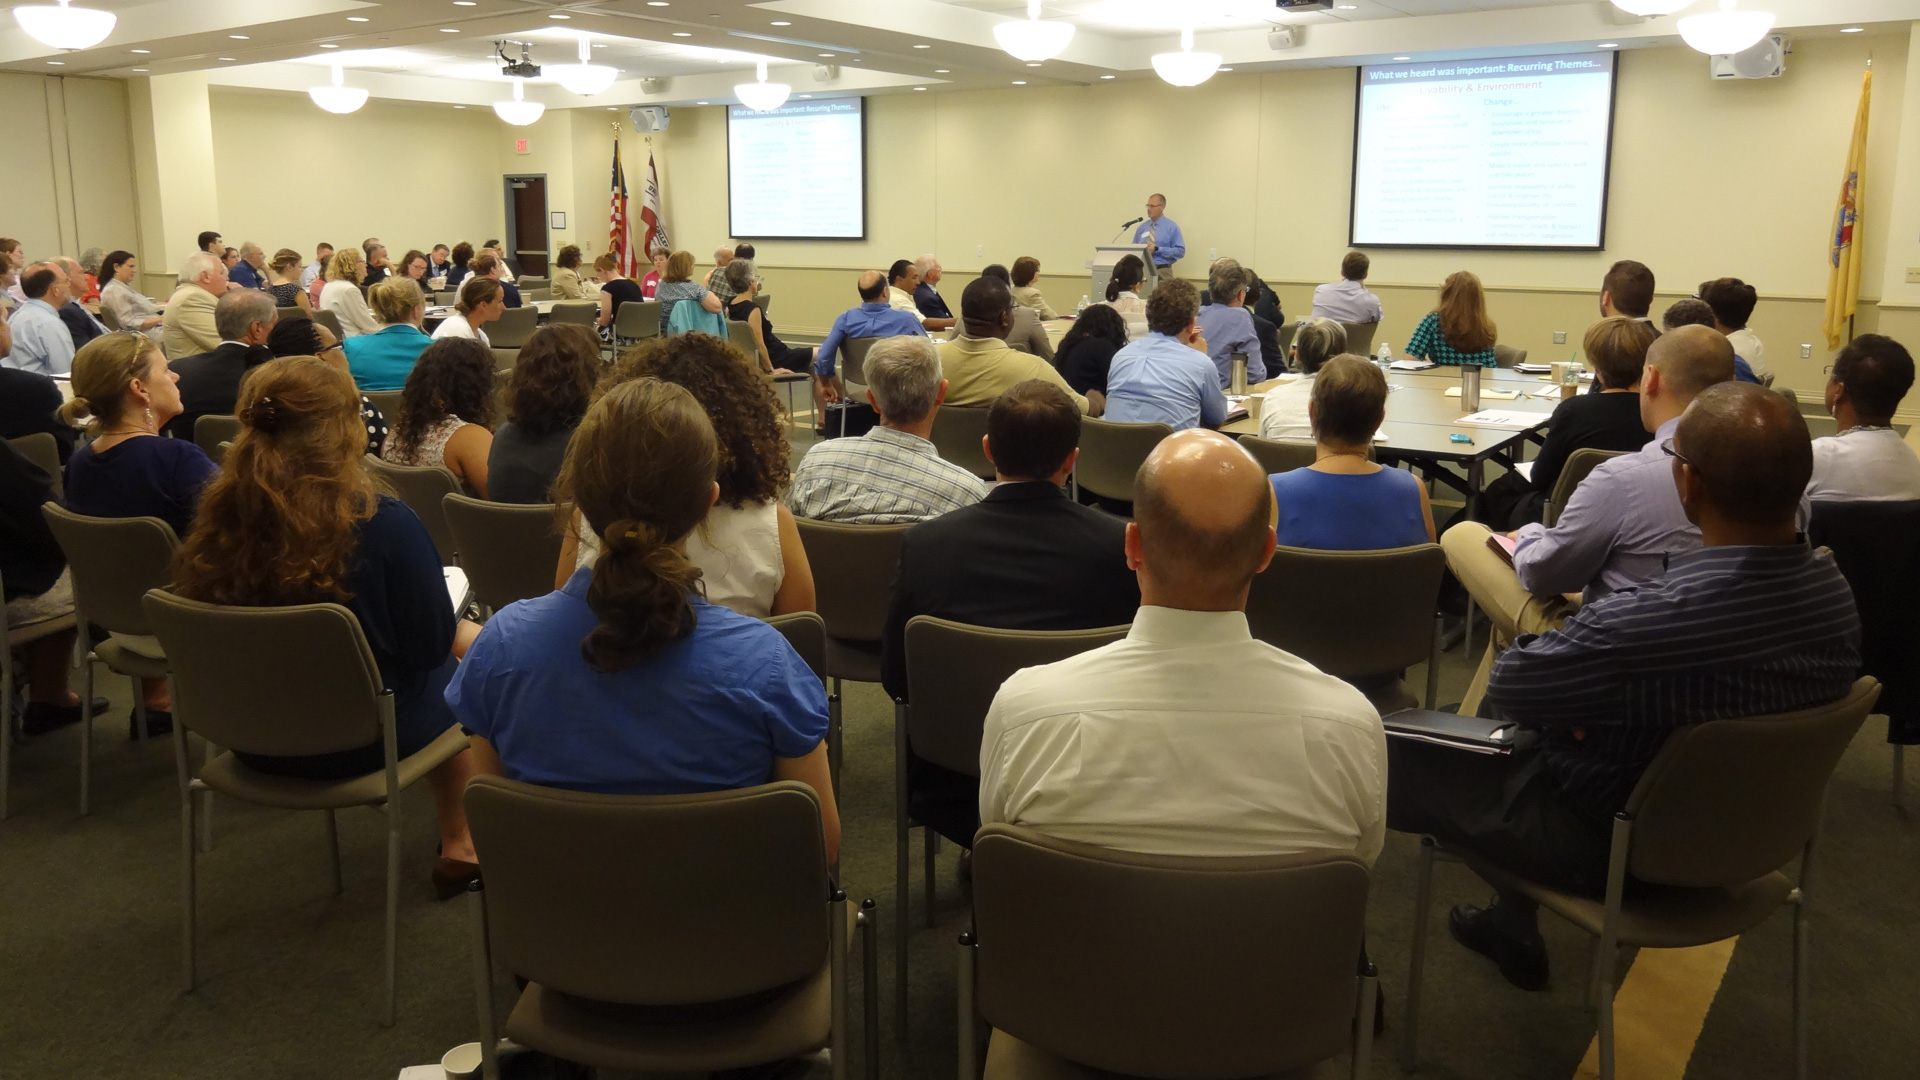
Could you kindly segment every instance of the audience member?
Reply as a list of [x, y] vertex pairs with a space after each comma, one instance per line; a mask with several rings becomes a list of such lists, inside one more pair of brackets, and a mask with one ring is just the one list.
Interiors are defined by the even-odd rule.
[[[877, 342], [869, 351], [864, 364], [868, 401], [878, 413], [879, 423], [862, 437], [825, 440], [811, 447], [795, 471], [785, 501], [795, 515], [817, 520], [861, 524], [893, 524], [922, 521], [980, 501], [987, 493], [985, 484], [965, 468], [942, 459], [929, 439], [934, 419], [947, 391], [940, 357], [925, 336], [901, 335]], [[862, 278], [864, 296], [868, 278]]]
[[937, 257], [930, 252], [916, 260], [914, 265], [919, 281], [913, 292], [913, 298], [917, 309], [927, 322], [922, 324], [929, 330], [950, 328], [956, 324], [954, 315], [937, 289], [937, 285], [943, 275], [943, 269]]
[[725, 280], [725, 269], [736, 257], [732, 247], [722, 246], [716, 249], [714, 270], [710, 271], [705, 280], [705, 287], [721, 299], [723, 305], [731, 302], [733, 297]]
[[[173, 591], [190, 600], [250, 607], [330, 602], [346, 606], [360, 624], [386, 690], [393, 695], [395, 750], [403, 759], [442, 737], [455, 722], [443, 698], [463, 643], [471, 641], [474, 627], [457, 622], [443, 580], [441, 560], [425, 527], [402, 501], [378, 493], [364, 463], [365, 442], [354, 389], [346, 374], [316, 359], [278, 358], [251, 371], [242, 386], [238, 410], [242, 428], [225, 460], [225, 469], [204, 494], [201, 518], [175, 558]], [[462, 752], [434, 768], [427, 776], [439, 824], [440, 851], [431, 878], [441, 900], [460, 894], [478, 872], [462, 803], [462, 792], [473, 771], [472, 755]], [[302, 757], [238, 755], [250, 768], [274, 775], [333, 780], [378, 773], [386, 759], [382, 740], [349, 751]]]
[[1038, 259], [1030, 256], [1020, 256], [1014, 261], [1010, 274], [1016, 303], [1033, 310], [1042, 321], [1052, 321], [1061, 317], [1050, 305], [1036, 284], [1042, 265]]
[[696, 302], [707, 311], [716, 314], [723, 313], [722, 300], [717, 294], [690, 280], [694, 267], [694, 258], [689, 252], [679, 251], [669, 257], [667, 270], [656, 292], [656, 299], [660, 305], [660, 336], [667, 336], [673, 307], [680, 302]]
[[[1716, 319], [1710, 306], [1704, 301], [1694, 298], [1685, 298], [1672, 304], [1662, 316], [1662, 329], [1669, 332], [1681, 326], [1703, 326], [1718, 332]], [[1736, 381], [1761, 385], [1762, 380], [1754, 373], [1750, 365], [1736, 352], [1734, 360]]]
[[1002, 685], [985, 719], [980, 762], [980, 820], [1026, 826], [1065, 839], [1143, 853], [1190, 856], [1270, 855], [1304, 851], [1346, 852], [1371, 864], [1384, 845], [1386, 742], [1379, 715], [1358, 690], [1251, 636], [1243, 613], [1252, 577], [1267, 566], [1274, 548], [1272, 491], [1253, 459], [1224, 435], [1196, 431], [1173, 435], [1150, 454], [1134, 482], [1134, 518], [1124, 534], [1128, 562], [1138, 576], [1142, 604], [1126, 639], [1060, 662], [1019, 671]]
[[87, 285], [86, 292], [78, 298], [85, 304], [95, 304], [100, 300], [101, 272], [106, 251], [96, 245], [81, 252], [78, 261], [84, 272]]
[[504, 264], [492, 254], [483, 254], [475, 257], [471, 264], [472, 268], [472, 278], [490, 279], [496, 281], [500, 286], [504, 308], [517, 308], [522, 306], [523, 301], [518, 289], [507, 276]]
[[200, 232], [197, 239], [199, 250], [213, 255], [217, 258], [224, 258], [229, 247], [223, 242], [222, 236], [218, 231], [208, 230]]
[[381, 459], [401, 466], [446, 467], [473, 497], [488, 498], [488, 466], [494, 419], [494, 364], [491, 350], [477, 341], [456, 338], [431, 342], [420, 354], [405, 384], [396, 417], [391, 421], [391, 433], [381, 451]]
[[1226, 420], [1227, 404], [1216, 370], [1207, 354], [1207, 343], [1198, 326], [1199, 298], [1194, 286], [1181, 279], [1169, 278], [1157, 287], [1147, 307], [1148, 335], [1116, 352], [1111, 366], [1105, 419], [1118, 423], [1165, 423], [1177, 431], [1198, 426], [1217, 427]]
[[652, 294], [645, 292], [629, 278], [619, 274], [619, 260], [611, 254], [604, 254], [596, 259], [594, 266], [600, 286], [597, 296], [599, 307], [597, 324], [610, 332], [616, 318], [619, 307], [624, 304], [652, 298]]
[[248, 370], [274, 357], [265, 344], [278, 317], [271, 297], [255, 289], [241, 289], [222, 296], [216, 304], [215, 320], [223, 343], [210, 352], [173, 361], [170, 366], [175, 377], [182, 411], [163, 428], [171, 438], [193, 440], [195, 423], [203, 415], [233, 416], [242, 378]]
[[65, 376], [71, 371], [76, 352], [72, 334], [59, 312], [70, 300], [67, 274], [52, 261], [29, 265], [21, 278], [26, 301], [18, 307], [9, 320], [13, 336], [13, 349], [4, 362], [7, 366], [49, 375]]
[[1379, 323], [1384, 317], [1379, 297], [1364, 287], [1370, 272], [1370, 258], [1360, 251], [1349, 251], [1341, 262], [1341, 281], [1318, 285], [1315, 289], [1311, 311], [1312, 317], [1329, 319], [1336, 322], [1360, 324]]
[[300, 254], [292, 249], [282, 248], [277, 251], [268, 266], [268, 282], [266, 290], [279, 308], [296, 307], [311, 312], [311, 304], [306, 290], [295, 275], [300, 268]]
[[1487, 314], [1484, 291], [1477, 275], [1462, 270], [1449, 276], [1441, 287], [1439, 308], [1425, 316], [1416, 328], [1405, 353], [1415, 360], [1427, 360], [1440, 365], [1494, 367], [1498, 364], [1492, 347], [1497, 342], [1497, 326]]
[[359, 335], [376, 333], [378, 326], [362, 292], [361, 285], [365, 272], [361, 254], [357, 249], [347, 248], [336, 252], [326, 272], [325, 283], [318, 298], [317, 309], [332, 312], [339, 321], [342, 337], [349, 340]]
[[554, 594], [508, 606], [490, 619], [446, 693], [446, 700], [471, 737], [480, 770], [538, 785], [613, 794], [684, 794], [750, 787], [785, 779], [805, 783], [817, 793], [829, 863], [837, 860], [841, 829], [826, 755], [827, 703], [821, 682], [776, 629], [713, 603], [699, 592], [701, 573], [684, 548], [718, 496], [719, 450], [707, 416], [687, 390], [649, 377], [617, 384], [590, 409], [575, 436], [559, 485], [605, 548], [593, 567], [580, 569]]
[[1644, 320], [1648, 318], [1656, 291], [1656, 280], [1652, 271], [1642, 263], [1631, 260], [1620, 260], [1612, 265], [1603, 280], [1600, 307], [1602, 318], [1621, 317]]
[[[1015, 350], [1031, 354], [1055, 364], [1056, 357], [1051, 338], [1036, 311], [1015, 301], [1012, 323], [1006, 338], [1008, 345]], [[995, 278], [1008, 286], [1010, 296], [1013, 290], [1011, 275], [1004, 265], [990, 264], [981, 271], [981, 276]]]
[[[1671, 732], [1690, 724], [1812, 708], [1845, 696], [1859, 669], [1861, 632], [1851, 592], [1831, 560], [1797, 539], [1796, 513], [1813, 465], [1807, 430], [1799, 412], [1776, 394], [1725, 380], [1700, 392], [1660, 445], [1668, 481], [1705, 546], [1672, 555], [1662, 577], [1588, 603], [1558, 630], [1517, 640], [1495, 667], [1487, 696], [1502, 717], [1539, 730], [1538, 742], [1507, 755], [1479, 755], [1397, 738], [1390, 747], [1389, 825], [1399, 831], [1433, 835], [1550, 887], [1598, 897], [1606, 886], [1613, 819]], [[1537, 991], [1548, 984], [1548, 964], [1531, 899], [1503, 890], [1491, 906], [1456, 906], [1448, 923], [1457, 941], [1495, 960], [1513, 985]]]
[[[74, 598], [63, 554], [40, 509], [46, 502], [56, 502], [51, 477], [12, 446], [0, 441], [0, 580], [4, 580], [5, 630], [18, 631], [74, 615]], [[26, 695], [19, 731], [29, 739], [82, 720], [82, 701], [69, 689], [77, 629], [71, 626], [17, 646], [25, 660]], [[5, 738], [13, 739], [13, 719], [7, 716]], [[24, 374], [17, 371], [3, 371], [0, 378]], [[91, 709], [89, 715], [105, 708], [103, 704]]]
[[1105, 302], [1113, 307], [1124, 316], [1144, 316], [1146, 311], [1146, 301], [1140, 294], [1144, 278], [1144, 263], [1138, 256], [1130, 254], [1122, 257], [1114, 266], [1105, 293]]
[[18, 271], [10, 265], [0, 262], [0, 289], [5, 290], [0, 295], [0, 314], [9, 317], [19, 304], [24, 303], [24, 295], [20, 288]]
[[360, 390], [389, 391], [403, 388], [418, 357], [432, 341], [422, 328], [425, 312], [425, 301], [416, 281], [403, 277], [390, 277], [371, 289], [368, 296], [372, 313], [379, 321], [380, 329], [375, 332], [347, 338], [343, 344], [350, 372]]
[[428, 256], [417, 249], [410, 249], [395, 266], [395, 276], [412, 280], [425, 296], [430, 288], [428, 280], [430, 266]]
[[1208, 344], [1208, 353], [1218, 372], [1222, 389], [1230, 388], [1233, 365], [1232, 358], [1236, 353], [1244, 357], [1247, 365], [1247, 384], [1265, 381], [1267, 374], [1264, 357], [1246, 301], [1252, 274], [1232, 260], [1221, 260], [1210, 270], [1208, 290], [1212, 299], [1201, 307], [1197, 317], [1200, 332]]
[[1772, 372], [1766, 361], [1764, 345], [1747, 325], [1757, 302], [1757, 290], [1737, 278], [1728, 277], [1704, 282], [1696, 295], [1713, 309], [1716, 321], [1715, 328], [1727, 337], [1736, 355], [1744, 359], [1759, 379], [1765, 381]]
[[245, 241], [239, 248], [240, 262], [230, 269], [231, 279], [247, 289], [261, 290], [267, 287], [266, 268], [266, 258], [263, 248], [257, 242]]
[[90, 278], [77, 260], [63, 255], [50, 260], [60, 267], [68, 283], [68, 301], [58, 308], [58, 314], [68, 329], [75, 350], [108, 332], [105, 326], [80, 303], [80, 295]]
[[788, 374], [808, 371], [813, 364], [813, 349], [790, 347], [778, 338], [767, 314], [755, 301], [762, 283], [753, 275], [754, 265], [746, 259], [737, 259], [727, 267], [727, 280], [735, 295], [734, 301], [727, 308], [729, 320], [747, 323], [754, 340], [758, 368], [767, 374]]
[[1908, 349], [1889, 337], [1870, 334], [1856, 337], [1842, 349], [1831, 366], [1825, 392], [1825, 405], [1838, 424], [1838, 434], [1814, 440], [1812, 477], [1807, 494], [1814, 501], [1920, 501], [1920, 458], [1891, 425], [1896, 408], [1915, 382], [1915, 366]]
[[452, 269], [450, 250], [446, 244], [435, 244], [429, 254], [428, 279], [445, 278]]
[[1315, 316], [1302, 321], [1296, 331], [1292, 346], [1293, 361], [1300, 374], [1298, 378], [1280, 384], [1267, 391], [1263, 398], [1259, 420], [1261, 438], [1276, 440], [1314, 441], [1310, 403], [1316, 376], [1326, 362], [1346, 352], [1347, 336], [1343, 324], [1331, 318]]
[[485, 276], [470, 275], [460, 289], [459, 299], [454, 309], [431, 334], [432, 340], [459, 339], [471, 339], [490, 349], [490, 342], [483, 328], [487, 324], [498, 320], [506, 309], [503, 287], [499, 281]]
[[364, 285], [370, 288], [388, 277], [391, 269], [388, 260], [387, 248], [379, 239], [370, 237], [363, 241], [362, 248], [366, 268]]
[[651, 258], [651, 269], [641, 278], [640, 287], [642, 298], [652, 299], [656, 297], [658, 285], [665, 273], [670, 252], [664, 249], [658, 249], [653, 252]]
[[322, 280], [326, 267], [335, 252], [334, 246], [324, 242], [317, 245], [315, 253], [315, 260], [303, 269], [300, 281], [303, 288], [310, 286], [316, 280]]
[[[1032, 379], [1009, 388], [989, 408], [984, 449], [1000, 481], [981, 502], [917, 525], [903, 537], [882, 647], [883, 684], [890, 698], [908, 700], [905, 636], [907, 622], [924, 614], [978, 626], [1020, 630], [1076, 630], [1131, 623], [1140, 600], [1138, 584], [1126, 561], [1124, 520], [1069, 500], [1061, 489], [1077, 462], [1081, 417], [1072, 400], [1055, 385]], [[953, 772], [921, 758], [908, 749], [912, 817], [967, 848], [979, 826], [978, 778]]]
[[886, 280], [880, 271], [866, 271], [857, 280], [857, 290], [861, 304], [838, 315], [816, 354], [814, 364], [816, 404], [838, 402], [844, 395], [844, 385], [836, 371], [836, 355], [844, 344], [852, 339], [903, 336], [926, 336], [917, 314], [897, 312], [886, 302]]
[[1315, 464], [1270, 476], [1277, 503], [1276, 541], [1283, 546], [1319, 550], [1356, 551], [1398, 548], [1434, 542], [1436, 535], [1426, 486], [1411, 472], [1383, 466], [1371, 460], [1374, 437], [1384, 419], [1388, 385], [1380, 369], [1363, 357], [1342, 354], [1327, 361], [1314, 379], [1309, 406], [1316, 447]]
[[921, 283], [919, 270], [916, 264], [909, 260], [901, 259], [893, 263], [888, 273], [888, 302], [892, 309], [915, 316], [924, 330], [930, 333], [951, 328], [956, 325], [955, 320], [929, 317], [921, 313], [915, 295]]
[[574, 430], [587, 409], [601, 366], [599, 341], [590, 329], [576, 324], [550, 324], [535, 330], [521, 350], [504, 391], [505, 419], [493, 438], [488, 457], [488, 499], [500, 503], [546, 504]]
[[243, 287], [234, 277], [234, 272], [241, 262], [240, 254], [237, 248], [227, 246], [220, 257], [229, 274], [230, 281], [236, 287]]
[[63, 394], [51, 377], [43, 373], [9, 367], [4, 361], [12, 347], [11, 327], [0, 319], [0, 439], [16, 439], [43, 432], [52, 435], [57, 445], [59, 460], [63, 463], [68, 460], [75, 446], [76, 430], [56, 416], [63, 402]]
[[457, 290], [472, 271], [471, 263], [476, 251], [469, 242], [461, 241], [454, 246], [451, 253], [452, 263], [446, 274], [445, 288], [449, 290]]
[[502, 241], [498, 239], [487, 240], [481, 253], [491, 254], [500, 266], [499, 280], [504, 284], [512, 284], [519, 275], [517, 266], [509, 259]]
[[581, 249], [576, 245], [570, 244], [562, 247], [556, 256], [551, 277], [551, 292], [553, 300], [579, 300], [594, 299], [599, 290], [582, 281], [579, 273], [582, 257]]
[[964, 328], [957, 337], [937, 347], [947, 388], [945, 403], [957, 407], [988, 407], [1009, 388], [1030, 378], [1048, 382], [1068, 393], [1082, 413], [1098, 414], [1105, 402], [1093, 402], [1072, 390], [1057, 370], [1039, 357], [1013, 349], [1006, 343], [1019, 307], [1013, 303], [1010, 286], [998, 276], [984, 276], [968, 284], [961, 296]]
[[1109, 305], [1090, 305], [1076, 317], [1061, 341], [1055, 360], [1057, 369], [1073, 392], [1085, 395], [1099, 394], [1103, 401], [1108, 389], [1109, 372], [1114, 355], [1128, 343], [1125, 319]]
[[[267, 347], [274, 357], [314, 357], [350, 375], [350, 367], [340, 340], [326, 326], [308, 318], [287, 318], [277, 321], [267, 338]], [[367, 430], [367, 453], [378, 455], [389, 433], [386, 418], [367, 396], [361, 394], [361, 414]]]

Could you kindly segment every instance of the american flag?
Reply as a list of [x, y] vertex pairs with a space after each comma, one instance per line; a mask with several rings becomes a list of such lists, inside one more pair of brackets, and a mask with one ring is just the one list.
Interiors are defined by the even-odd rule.
[[670, 241], [663, 220], [658, 177], [653, 155], [649, 147], [647, 175], [645, 180], [640, 218], [645, 226], [644, 236], [638, 251], [650, 261], [654, 252], [670, 249]]
[[622, 276], [631, 278], [636, 275], [637, 263], [630, 239], [630, 223], [628, 211], [629, 194], [621, 165], [617, 135], [614, 142], [611, 183], [610, 227], [608, 252], [618, 260], [618, 270]]

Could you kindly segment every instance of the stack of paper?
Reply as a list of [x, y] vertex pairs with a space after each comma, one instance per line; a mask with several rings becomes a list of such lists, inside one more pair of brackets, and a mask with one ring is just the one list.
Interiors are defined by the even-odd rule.
[[1484, 410], [1458, 419], [1457, 423], [1464, 426], [1482, 426], [1520, 430], [1535, 427], [1545, 419], [1545, 414], [1537, 413], [1494, 410]]
[[[1481, 397], [1496, 400], [1514, 400], [1521, 396], [1518, 391], [1487, 386], [1483, 385], [1480, 391]], [[1445, 392], [1445, 396], [1452, 397], [1460, 397], [1462, 393], [1462, 387], [1455, 386], [1448, 388]]]
[[1408, 359], [1401, 359], [1392, 361], [1390, 366], [1392, 370], [1406, 372], [1427, 370], [1437, 366], [1436, 362]]

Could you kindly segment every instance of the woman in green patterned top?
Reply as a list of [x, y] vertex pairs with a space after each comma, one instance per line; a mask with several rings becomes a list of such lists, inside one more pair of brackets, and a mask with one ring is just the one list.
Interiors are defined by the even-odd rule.
[[1475, 274], [1462, 271], [1448, 277], [1441, 288], [1439, 308], [1425, 316], [1416, 329], [1405, 352], [1412, 358], [1429, 360], [1440, 365], [1496, 367], [1493, 345], [1497, 339], [1497, 325], [1488, 317], [1483, 286]]

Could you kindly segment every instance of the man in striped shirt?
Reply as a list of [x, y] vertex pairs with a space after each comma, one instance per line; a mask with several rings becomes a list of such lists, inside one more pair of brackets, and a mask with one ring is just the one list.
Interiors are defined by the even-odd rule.
[[[1851, 592], [1830, 558], [1813, 552], [1796, 534], [1800, 500], [1813, 466], [1806, 423], [1794, 407], [1757, 385], [1726, 383], [1701, 392], [1662, 445], [1684, 513], [1701, 531], [1703, 548], [1669, 555], [1664, 576], [1613, 592], [1585, 606], [1556, 631], [1520, 637], [1494, 667], [1487, 698], [1501, 717], [1538, 730], [1538, 740], [1506, 757], [1476, 755], [1408, 740], [1390, 740], [1389, 827], [1430, 834], [1557, 888], [1597, 895], [1605, 889], [1611, 822], [1672, 730], [1699, 722], [1793, 711], [1837, 700], [1848, 691], [1860, 667], [1861, 631]], [[1507, 979], [1523, 989], [1544, 989], [1549, 971], [1531, 900], [1504, 893], [1488, 908], [1462, 904], [1450, 916], [1450, 929], [1461, 943], [1496, 960]]]

